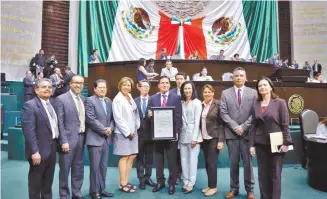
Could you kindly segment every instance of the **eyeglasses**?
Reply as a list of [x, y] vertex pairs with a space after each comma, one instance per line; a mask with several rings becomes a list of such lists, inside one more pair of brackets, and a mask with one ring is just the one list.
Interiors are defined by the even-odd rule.
[[83, 85], [85, 83], [83, 82], [70, 82], [73, 84]]

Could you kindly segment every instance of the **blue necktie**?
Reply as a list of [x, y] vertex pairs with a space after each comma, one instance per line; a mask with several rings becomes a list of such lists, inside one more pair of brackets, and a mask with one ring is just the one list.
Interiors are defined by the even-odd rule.
[[107, 107], [105, 102], [104, 99], [100, 99], [101, 102], [105, 112], [106, 117], [108, 113], [107, 112]]
[[146, 104], [146, 98], [142, 98], [143, 102], [142, 101], [142, 106], [143, 118], [145, 116], [146, 112], [147, 105]]

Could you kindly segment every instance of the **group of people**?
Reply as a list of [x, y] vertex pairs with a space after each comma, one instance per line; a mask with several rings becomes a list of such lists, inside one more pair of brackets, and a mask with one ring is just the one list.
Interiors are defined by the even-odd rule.
[[[274, 93], [274, 86], [268, 78], [264, 77], [257, 81], [256, 90], [245, 86], [246, 74], [244, 68], [236, 68], [233, 72], [234, 80], [234, 86], [223, 91], [220, 100], [215, 99], [216, 89], [207, 83], [202, 89], [202, 103], [192, 81], [187, 81], [185, 73], [179, 72], [175, 76], [177, 88], [170, 90], [170, 78], [162, 75], [159, 79], [158, 86], [159, 92], [150, 96], [150, 84], [146, 79], [136, 83], [141, 95], [133, 100], [131, 93], [134, 83], [130, 77], [123, 77], [118, 84], [119, 92], [112, 101], [106, 97], [107, 85], [105, 80], [99, 79], [94, 84], [94, 95], [85, 99], [81, 94], [84, 83], [84, 77], [77, 75], [73, 76], [69, 84], [70, 90], [54, 99], [52, 97], [52, 81], [45, 78], [38, 81], [35, 88], [36, 96], [24, 104], [21, 115], [23, 131], [26, 144], [26, 157], [30, 163], [29, 180], [29, 198], [52, 198], [52, 185], [55, 169], [57, 148], [59, 155], [59, 190], [60, 198], [83, 198], [81, 191], [84, 175], [84, 142], [87, 146], [90, 163], [90, 185], [89, 192], [92, 199], [98, 199], [104, 197], [111, 197], [114, 195], [106, 191], [106, 176], [108, 161], [109, 145], [114, 144], [114, 154], [120, 156], [118, 164], [119, 176], [119, 191], [131, 193], [139, 189], [145, 189], [146, 185], [153, 186], [153, 193], [165, 188], [164, 163], [164, 153], [167, 155], [169, 173], [168, 180], [168, 194], [174, 194], [176, 182], [178, 182], [178, 165], [180, 164], [183, 183], [183, 191], [186, 195], [192, 192], [196, 182], [198, 158], [201, 147], [204, 153], [205, 165], [208, 181], [207, 187], [201, 191], [207, 196], [211, 196], [218, 191], [217, 180], [218, 155], [227, 143], [230, 161], [230, 189], [226, 194], [225, 198], [230, 199], [239, 195], [239, 164], [241, 158], [244, 166], [244, 183], [248, 198], [253, 199], [254, 178], [252, 166], [252, 156], [257, 155], [258, 163], [258, 174], [261, 198], [274, 199], [281, 198], [281, 181], [282, 163], [284, 155], [292, 141], [289, 130], [289, 117], [286, 103]], [[176, 139], [153, 141], [151, 130], [152, 107], [167, 107], [174, 107], [175, 116], [174, 120]], [[282, 132], [284, 141], [279, 153], [271, 153], [270, 148], [269, 134], [275, 132]], [[138, 187], [128, 181], [135, 158], [137, 167]], [[153, 156], [155, 150], [156, 172], [157, 184], [151, 180]], [[72, 192], [70, 192], [68, 180], [70, 174]], [[180, 162], [177, 157], [179, 152]]]
[[[51, 97], [55, 98], [56, 97], [66, 92], [70, 89], [69, 84], [71, 79], [74, 74], [71, 69], [70, 67], [65, 67], [64, 72], [65, 70], [65, 75], [63, 76], [60, 69], [58, 68], [54, 68], [54, 73], [48, 77], [51, 80], [52, 84], [52, 92]], [[23, 80], [24, 88], [24, 102], [25, 102], [35, 97], [36, 93], [35, 92], [35, 86], [37, 82], [46, 77], [42, 74], [44, 73], [39, 73], [39, 76], [35, 79], [33, 79], [33, 76], [32, 71], [27, 71], [25, 76]]]
[[42, 49], [40, 49], [38, 53], [31, 59], [30, 64], [30, 70], [32, 73], [34, 77], [34, 79], [39, 78], [49, 77], [56, 72], [53, 70], [55, 69], [58, 62], [53, 53], [50, 57], [46, 58], [44, 54], [44, 50]]

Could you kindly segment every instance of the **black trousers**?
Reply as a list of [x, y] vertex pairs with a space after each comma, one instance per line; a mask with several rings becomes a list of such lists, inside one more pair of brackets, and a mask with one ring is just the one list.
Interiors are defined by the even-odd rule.
[[217, 148], [218, 138], [213, 138], [208, 140], [204, 139], [202, 143], [202, 147], [204, 154], [205, 161], [205, 165], [208, 181], [208, 187], [212, 189], [217, 187], [217, 175], [218, 159], [219, 151]]
[[138, 177], [140, 182], [143, 182], [150, 179], [152, 173], [153, 157], [154, 146], [154, 142], [150, 140], [146, 140], [142, 139], [139, 138], [138, 143], [138, 147], [139, 151], [136, 158], [137, 173], [137, 177]]
[[258, 165], [258, 177], [260, 192], [260, 198], [263, 199], [281, 199], [281, 176], [283, 161], [284, 153], [271, 153], [271, 149], [270, 145], [267, 145], [257, 144], [255, 148], [256, 148], [257, 159]]
[[157, 183], [160, 184], [165, 184], [164, 169], [164, 152], [166, 151], [168, 162], [169, 175], [168, 182], [169, 185], [175, 185], [177, 176], [176, 175], [176, 162], [177, 148], [178, 142], [176, 141], [160, 141], [155, 143], [156, 159], [156, 173]]
[[53, 139], [51, 146], [51, 151], [48, 158], [43, 160], [41, 156], [41, 162], [38, 166], [33, 165], [32, 161], [33, 160], [29, 159], [30, 168], [28, 176], [28, 182], [29, 198], [32, 199], [52, 199], [52, 187], [55, 169], [56, 161], [57, 141]]
[[181, 178], [182, 173], [181, 160], [180, 149], [177, 149], [177, 153], [176, 158], [177, 156], [176, 163], [177, 163], [176, 166], [176, 170], [177, 174], [176, 172], [177, 177], [175, 178]]

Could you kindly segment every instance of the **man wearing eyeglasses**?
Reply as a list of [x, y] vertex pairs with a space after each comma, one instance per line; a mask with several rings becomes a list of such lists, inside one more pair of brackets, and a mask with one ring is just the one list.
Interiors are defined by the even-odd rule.
[[[70, 84], [70, 90], [64, 94], [57, 97], [55, 102], [56, 106], [56, 112], [58, 116], [59, 130], [59, 139], [61, 147], [61, 151], [59, 153], [59, 164], [60, 168], [59, 175], [59, 194], [61, 199], [83, 199], [81, 192], [84, 174], [84, 152], [85, 126], [85, 108], [84, 104], [85, 98], [80, 95], [84, 86], [84, 78], [78, 74], [72, 77]], [[68, 178], [71, 170], [71, 180], [72, 196], [71, 198], [68, 182]]]
[[52, 186], [55, 169], [56, 159], [57, 139], [59, 135], [58, 122], [58, 118], [50, 101], [50, 99], [52, 92], [52, 82], [48, 79], [42, 79], [36, 83], [35, 93], [38, 95], [25, 103], [22, 109], [21, 114], [22, 128], [25, 139], [25, 154], [30, 166], [28, 177], [28, 184], [29, 198], [32, 199], [40, 198], [47, 199], [52, 199]]

